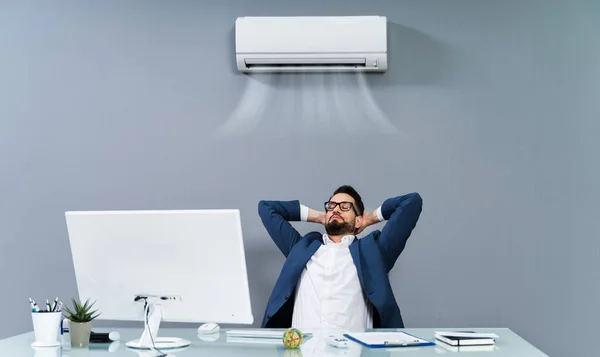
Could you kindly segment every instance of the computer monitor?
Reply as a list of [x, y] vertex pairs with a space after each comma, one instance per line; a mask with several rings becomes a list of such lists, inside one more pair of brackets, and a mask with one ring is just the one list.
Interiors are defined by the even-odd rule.
[[158, 337], [160, 321], [203, 323], [207, 322], [253, 324], [240, 214], [238, 209], [221, 209], [216, 210], [69, 211], [65, 213], [67, 227], [79, 296], [80, 300], [90, 299], [101, 314], [98, 319], [113, 320], [144, 321], [144, 329], [140, 339], [129, 341], [126, 346], [139, 349], [168, 349], [188, 346], [191, 342], [177, 337]]

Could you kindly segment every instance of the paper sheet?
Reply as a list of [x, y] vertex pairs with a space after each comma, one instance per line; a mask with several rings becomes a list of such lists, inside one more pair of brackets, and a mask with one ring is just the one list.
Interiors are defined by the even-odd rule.
[[435, 334], [444, 336], [459, 337], [488, 338], [499, 338], [497, 337], [499, 336], [494, 333], [482, 333], [470, 332], [450, 331], [435, 331]]

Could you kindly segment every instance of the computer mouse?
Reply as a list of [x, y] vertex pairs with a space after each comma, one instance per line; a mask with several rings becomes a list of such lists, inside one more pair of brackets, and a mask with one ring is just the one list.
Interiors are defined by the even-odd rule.
[[215, 323], [211, 322], [203, 324], [198, 328], [198, 333], [205, 334], [209, 334], [218, 332], [220, 329], [219, 325]]

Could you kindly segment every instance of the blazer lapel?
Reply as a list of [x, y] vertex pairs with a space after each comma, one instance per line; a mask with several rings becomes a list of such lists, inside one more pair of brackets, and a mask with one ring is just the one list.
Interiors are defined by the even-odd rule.
[[317, 251], [323, 244], [322, 241], [316, 240], [314, 240], [309, 244], [305, 258], [302, 263], [303, 267]]
[[360, 246], [358, 243], [358, 238], [356, 238], [352, 243], [349, 248], [354, 263], [356, 267], [359, 279], [362, 285], [366, 288], [366, 287], [363, 280], [363, 275], [360, 256]]
[[301, 257], [297, 262], [297, 267], [301, 267], [301, 271], [303, 269], [307, 263], [311, 258], [323, 244], [321, 240], [317, 239], [313, 239], [308, 245], [303, 253], [305, 253]]

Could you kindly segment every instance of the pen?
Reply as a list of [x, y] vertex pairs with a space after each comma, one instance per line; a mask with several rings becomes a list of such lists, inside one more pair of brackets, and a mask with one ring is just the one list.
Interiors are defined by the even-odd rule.
[[51, 309], [50, 304], [48, 300], [47, 298], [46, 303], [47, 312], [51, 312]]
[[39, 312], [39, 307], [38, 307], [36, 302], [33, 300], [32, 299], [33, 309], [32, 311], [35, 312]]
[[51, 311], [54, 312], [55, 312], [57, 307], [58, 301], [58, 297], [56, 297], [53, 303]]
[[32, 313], [33, 312], [37, 311], [36, 310], [34, 303], [34, 302], [30, 297], [29, 299]]

